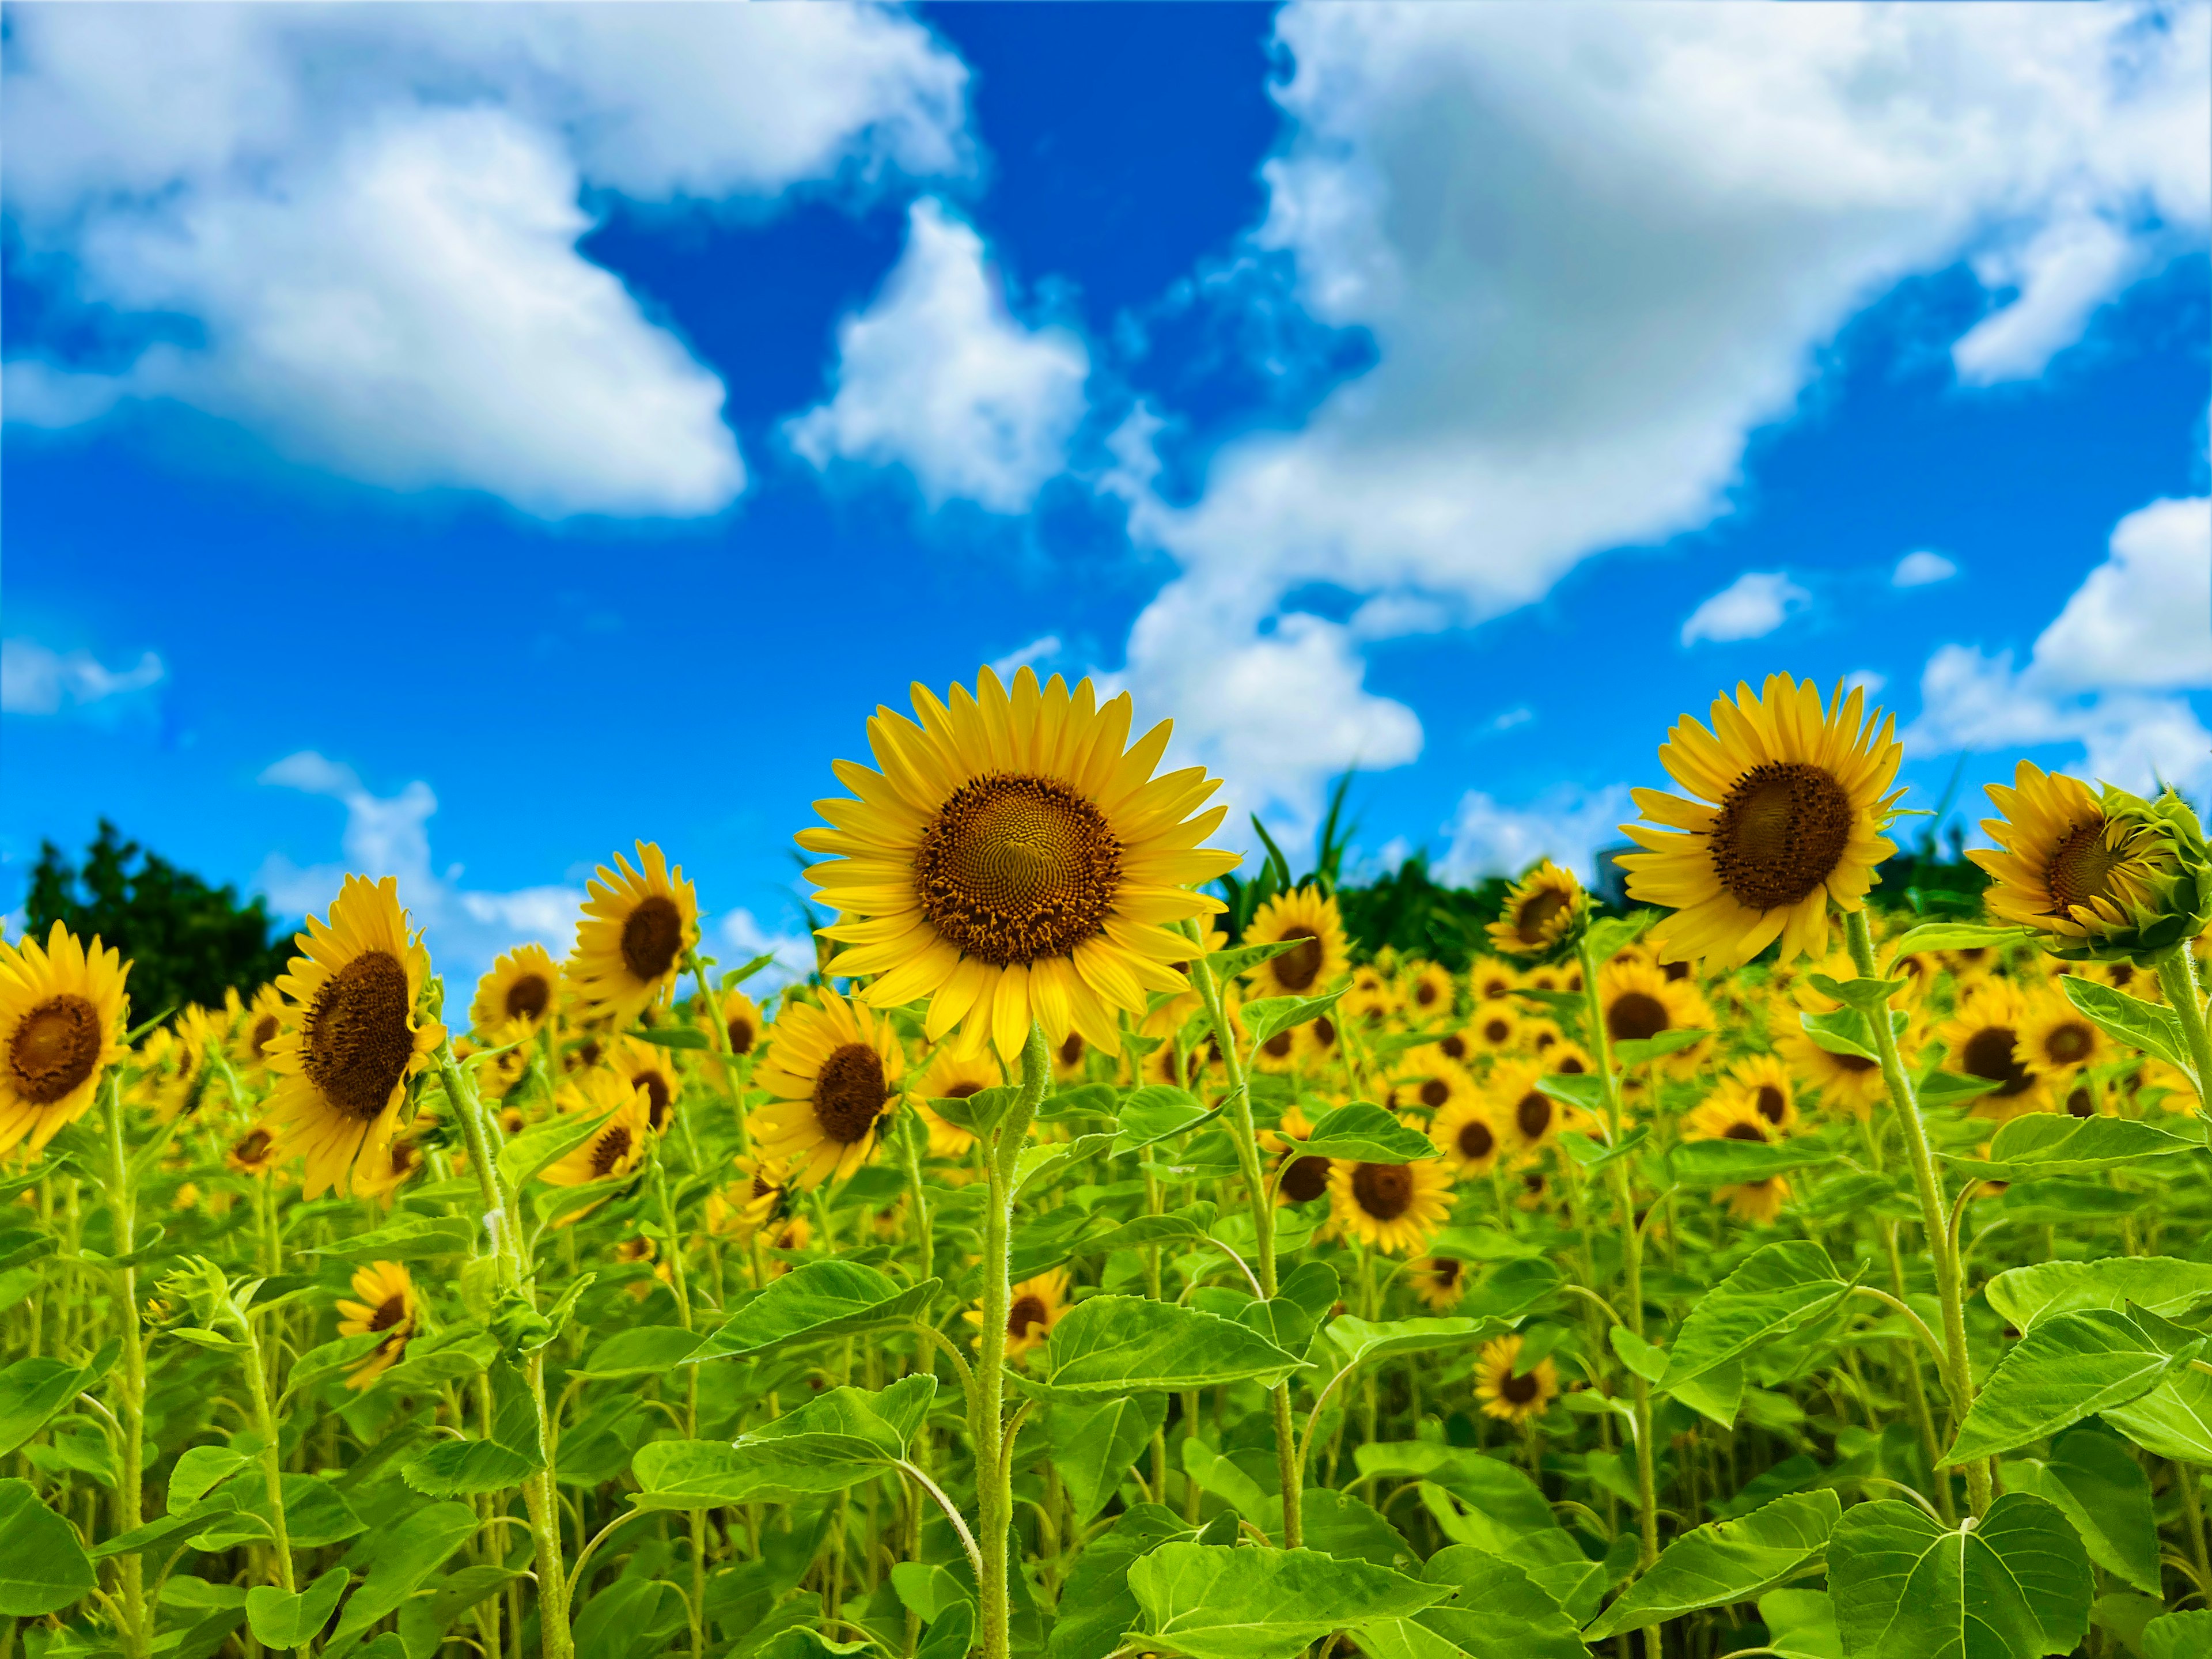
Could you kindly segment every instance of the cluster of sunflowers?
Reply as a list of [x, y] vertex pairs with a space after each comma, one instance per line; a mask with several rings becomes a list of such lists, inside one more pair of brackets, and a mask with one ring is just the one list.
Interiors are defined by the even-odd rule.
[[[2130, 1188], [2133, 1170], [2203, 1144], [2204, 1009], [2197, 972], [2212, 912], [2212, 860], [2188, 811], [2022, 767], [1994, 798], [1987, 921], [1936, 923], [1867, 904], [1896, 804], [1897, 743], [1860, 700], [1778, 678], [1675, 728], [1661, 757], [1692, 799], [1639, 791], [1628, 916], [1604, 915], [1571, 872], [1545, 861], [1519, 880], [1469, 969], [1354, 949], [1334, 895], [1314, 883], [1269, 899], [1231, 941], [1205, 886], [1232, 868], [1202, 770], [1158, 773], [1167, 726], [1131, 742], [1129, 702], [1024, 673], [870, 721], [874, 767], [838, 763], [847, 789], [799, 839], [836, 921], [819, 937], [817, 972], [754, 1000], [758, 972], [703, 957], [695, 887], [650, 843], [597, 871], [565, 960], [532, 943], [499, 957], [458, 1019], [392, 881], [349, 878], [277, 982], [129, 1029], [127, 963], [66, 933], [0, 946], [0, 1148], [25, 1234], [55, 1242], [0, 1263], [10, 1359], [48, 1369], [119, 1343], [108, 1423], [147, 1416], [149, 1343], [178, 1370], [241, 1351], [264, 1430], [229, 1437], [270, 1479], [276, 1541], [223, 1542], [231, 1577], [307, 1604], [283, 1522], [288, 1480], [346, 1476], [426, 1397], [439, 1432], [520, 1455], [486, 1485], [406, 1484], [478, 1505], [471, 1559], [507, 1597], [447, 1597], [489, 1650], [535, 1638], [556, 1656], [611, 1567], [672, 1582], [696, 1655], [774, 1607], [910, 1656], [945, 1604], [894, 1573], [945, 1520], [975, 1614], [935, 1656], [1008, 1655], [1010, 1610], [1069, 1593], [1101, 1528], [1130, 1529], [1116, 1572], [1153, 1547], [1227, 1549], [1226, 1513], [1261, 1542], [1395, 1565], [1501, 1534], [1463, 1517], [1480, 1480], [1386, 1521], [1358, 1487], [1464, 1454], [1515, 1471], [1583, 1575], [1532, 1579], [1568, 1636], [1660, 1562], [1663, 1511], [1687, 1544], [1820, 1439], [1840, 1468], [1855, 1425], [1787, 1399], [1840, 1367], [1867, 1412], [1910, 1412], [1874, 1486], [1913, 1484], [1931, 1516], [1988, 1512], [1999, 1465], [1982, 1456], [1948, 1468], [1917, 1331], [1955, 1432], [1996, 1378], [1964, 1272], [1961, 1218], [2050, 1214], [2016, 1201], [2054, 1125], [2116, 1118], [2142, 1132], [2099, 1167], [2127, 1255], [2203, 1229], [2186, 1183]], [[823, 1388], [873, 1401], [948, 1364], [961, 1400], [850, 1480], [759, 1487], [790, 1510], [891, 1470], [909, 1485], [896, 1516], [848, 1504], [766, 1602], [758, 1510], [686, 1503], [691, 1527], [586, 1566], [667, 1459], [602, 1378], [648, 1378], [685, 1446], [738, 1449]], [[1732, 1358], [1733, 1396], [1666, 1382], [1706, 1289], [1815, 1246], [1884, 1263], [1900, 1326], [1879, 1387], [1842, 1335], [1772, 1370]], [[136, 1657], [161, 1639], [135, 1546], [154, 1470], [215, 1443], [208, 1409], [171, 1401], [100, 1466], [112, 1514], [79, 1502], [89, 1455], [51, 1424], [65, 1395], [16, 1443], [80, 1551], [108, 1540], [113, 1583], [77, 1616]], [[1051, 1644], [1054, 1659], [1146, 1650], [1204, 1659], [1139, 1595], [1121, 1625]], [[2166, 1443], [2178, 1573], [2212, 1596], [2191, 1458]], [[1067, 1429], [1084, 1365], [1123, 1364], [1133, 1416]], [[819, 1328], [892, 1334], [745, 1372], [698, 1363], [798, 1342]], [[526, 1524], [539, 1564], [527, 1613], [495, 1523]], [[855, 1285], [888, 1285], [898, 1318], [838, 1325]], [[276, 1401], [325, 1401], [317, 1432], [281, 1431]], [[1401, 1369], [1339, 1390], [1371, 1350]], [[1079, 1502], [1061, 1476], [1111, 1446]], [[1145, 1304], [1147, 1337], [1096, 1335]], [[1325, 1606], [1304, 1624], [1379, 1639]], [[666, 1362], [621, 1369], [626, 1333]], [[1223, 1370], [1248, 1342], [1283, 1364]]]

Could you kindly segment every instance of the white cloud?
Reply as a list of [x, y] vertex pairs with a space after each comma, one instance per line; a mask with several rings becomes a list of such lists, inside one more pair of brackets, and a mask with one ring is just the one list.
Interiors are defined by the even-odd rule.
[[[1156, 603], [1164, 613], [1212, 618], [1218, 631], [1173, 627], [1183, 651], [1233, 658], [1304, 584], [1429, 599], [1463, 625], [1531, 603], [1593, 551], [1663, 541], [1723, 512], [1752, 428], [1787, 416], [1839, 327], [1904, 278], [1976, 257], [2019, 295], [2005, 298], [1969, 355], [1982, 378], [2016, 372], [2066, 340], [2119, 284], [2205, 237], [2209, 9], [2055, 5], [1907, 6], [1498, 5], [1290, 5], [1278, 15], [1289, 140], [1264, 171], [1270, 202], [1253, 251], [1289, 259], [1299, 301], [1321, 323], [1366, 332], [1376, 362], [1326, 397], [1300, 430], [1241, 434], [1212, 456], [1200, 499], [1186, 507], [1136, 491], [1131, 532], [1177, 559], [1183, 574]], [[2079, 249], [2045, 233], [2094, 221], [2125, 227], [2136, 256], [2091, 281]], [[1240, 762], [1234, 731], [1202, 732], [1186, 710], [1186, 728]], [[1349, 647], [1335, 682], [1364, 696]], [[1132, 683], [1148, 684], [1132, 638]]]
[[1680, 642], [1686, 647], [1699, 641], [1731, 641], [1765, 637], [1812, 603], [1812, 594], [1790, 580], [1784, 573], [1746, 573], [1727, 587], [1702, 602], [1685, 622], [1680, 631]]
[[690, 515], [719, 510], [744, 487], [744, 467], [720, 415], [721, 384], [575, 244], [592, 222], [577, 201], [587, 185], [653, 201], [773, 196], [795, 185], [965, 171], [964, 68], [912, 20], [875, 8], [382, 8], [40, 9], [13, 14], [4, 94], [9, 208], [25, 241], [25, 270], [69, 270], [75, 298], [130, 313], [185, 313], [200, 325], [200, 342], [155, 346], [114, 374], [28, 358], [7, 366], [8, 418], [53, 427], [82, 422], [125, 400], [172, 399], [246, 426], [289, 456], [392, 489], [483, 488], [536, 514]]
[[1059, 656], [1063, 648], [1063, 642], [1057, 634], [1049, 634], [1039, 637], [994, 660], [989, 665], [993, 672], [1003, 680], [1009, 679], [1023, 666], [1031, 666]]
[[1842, 684], [1847, 692], [1853, 690], [1860, 690], [1869, 702], [1877, 696], [1887, 683], [1887, 675], [1869, 668], [1848, 672], [1843, 678]]
[[1900, 589], [1933, 585], [1948, 580], [1958, 574], [1959, 567], [1954, 560], [1932, 550], [1918, 550], [1908, 553], [1899, 561], [1892, 574], [1892, 585]]
[[972, 501], [995, 513], [1026, 511], [1044, 483], [1066, 467], [1067, 441], [1085, 414], [1089, 355], [1079, 336], [1059, 326], [1030, 330], [1011, 314], [980, 236], [933, 199], [912, 207], [906, 250], [871, 307], [840, 324], [832, 398], [786, 422], [793, 451], [820, 469], [839, 460], [906, 468], [933, 507], [952, 497]]
[[2092, 572], [2033, 647], [2035, 670], [2055, 684], [2075, 688], [2110, 687], [2159, 688], [2212, 686], [2212, 498], [2160, 500], [2122, 519], [2111, 538], [2109, 559]]
[[757, 999], [805, 978], [816, 969], [817, 957], [812, 939], [803, 932], [773, 932], [761, 923], [750, 909], [740, 908], [723, 916], [717, 931], [726, 949], [722, 965], [725, 970], [737, 968], [762, 955], [772, 955], [775, 961], [744, 982], [744, 988]]
[[167, 677], [164, 663], [155, 653], [146, 651], [134, 666], [122, 670], [108, 670], [90, 653], [81, 649], [64, 654], [29, 638], [19, 636], [0, 641], [0, 712], [49, 716], [69, 708], [82, 708], [157, 685]]
[[1517, 875], [1539, 860], [1548, 857], [1588, 880], [1592, 874], [1595, 849], [1623, 841], [1618, 825], [1634, 816], [1626, 784], [1615, 784], [1592, 792], [1563, 785], [1524, 806], [1505, 806], [1484, 792], [1469, 791], [1463, 796], [1448, 830], [1452, 840], [1436, 867], [1441, 879], [1466, 885], [1487, 874]]

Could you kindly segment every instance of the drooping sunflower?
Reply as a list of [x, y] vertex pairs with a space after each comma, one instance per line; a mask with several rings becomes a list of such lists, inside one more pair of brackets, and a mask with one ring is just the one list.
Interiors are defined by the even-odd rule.
[[1847, 912], [1861, 908], [1877, 866], [1896, 850], [1879, 832], [1896, 797], [1887, 793], [1902, 757], [1891, 716], [1862, 715], [1863, 691], [1839, 688], [1825, 708], [1814, 683], [1774, 674], [1755, 697], [1747, 684], [1711, 705], [1712, 730], [1685, 716], [1658, 751], [1667, 769], [1696, 799], [1639, 788], [1632, 795], [1645, 821], [1621, 828], [1647, 851], [1622, 856], [1631, 898], [1671, 908], [1658, 942], [1662, 959], [1741, 965], [1779, 938], [1784, 960], [1826, 952], [1830, 904]]
[[1475, 1374], [1475, 1393], [1484, 1415], [1517, 1425], [1540, 1416], [1559, 1393], [1556, 1366], [1547, 1355], [1526, 1371], [1518, 1368], [1524, 1338], [1513, 1333], [1486, 1343], [1478, 1358]]
[[1416, 1294], [1427, 1307], [1438, 1313], [1447, 1313], [1458, 1305], [1464, 1295], [1468, 1280], [1466, 1263], [1454, 1257], [1428, 1256], [1412, 1262], [1407, 1271]]
[[380, 1170], [405, 1098], [407, 1083], [446, 1039], [444, 1026], [416, 1017], [430, 959], [398, 900], [396, 881], [348, 876], [325, 922], [311, 916], [296, 942], [305, 950], [276, 983], [291, 1004], [285, 1030], [270, 1042], [266, 1052], [276, 1081], [265, 1120], [276, 1129], [286, 1153], [305, 1158], [302, 1198], [350, 1192], [356, 1164]]
[[567, 972], [586, 1018], [607, 1018], [625, 1024], [670, 993], [685, 957], [698, 944], [698, 908], [694, 885], [684, 878], [681, 866], [671, 868], [657, 843], [635, 842], [638, 866], [617, 854], [616, 871], [600, 865], [592, 878]]
[[927, 997], [927, 1035], [933, 1042], [969, 1020], [1011, 1064], [1037, 1023], [1053, 1044], [1074, 1030], [1101, 1051], [1118, 1053], [1117, 1012], [1144, 1013], [1148, 991], [1185, 992], [1189, 981], [1172, 966], [1191, 954], [1180, 923], [1223, 908], [1195, 889], [1236, 866], [1237, 854], [1202, 847], [1226, 811], [1202, 805], [1219, 786], [1197, 768], [1154, 777], [1171, 727], [1166, 721], [1126, 749], [1133, 703], [1126, 693], [1099, 708], [1088, 679], [1071, 692], [1057, 675], [1044, 686], [1024, 667], [1010, 691], [986, 668], [975, 695], [957, 685], [946, 702], [915, 685], [916, 723], [882, 708], [867, 729], [879, 771], [840, 762], [836, 773], [858, 799], [817, 803], [831, 826], [801, 831], [799, 845], [830, 857], [807, 872], [840, 915], [828, 936], [847, 947], [829, 964], [832, 975], [874, 976], [865, 998], [879, 1009]]
[[556, 1108], [566, 1114], [604, 1119], [586, 1139], [539, 1172], [538, 1178], [550, 1185], [571, 1187], [627, 1176], [641, 1166], [651, 1144], [647, 1103], [641, 1091], [633, 1090], [617, 1073], [596, 1068], [562, 1085], [556, 1098]]
[[1492, 947], [1510, 956], [1540, 956], [1553, 952], [1570, 937], [1586, 905], [1581, 884], [1572, 873], [1546, 859], [1528, 872], [1507, 893], [1500, 917], [1488, 925], [1487, 931]]
[[772, 1097], [753, 1114], [753, 1139], [763, 1154], [788, 1159], [799, 1183], [811, 1190], [827, 1179], [848, 1177], [872, 1157], [884, 1121], [896, 1108], [905, 1063], [896, 1030], [866, 1004], [824, 988], [818, 1006], [794, 1005], [777, 1020], [775, 1050], [755, 1073], [755, 1084]]
[[[968, 1099], [984, 1090], [1002, 1085], [1006, 1079], [1000, 1065], [988, 1048], [965, 1053], [955, 1045], [940, 1050], [925, 1073], [921, 1091], [923, 1100]], [[930, 1152], [934, 1156], [950, 1158], [964, 1158], [975, 1143], [975, 1137], [927, 1105], [917, 1105], [928, 1132]]]
[[1439, 1158], [1400, 1164], [1377, 1164], [1333, 1159], [1328, 1175], [1332, 1222], [1340, 1232], [1391, 1255], [1410, 1255], [1424, 1249], [1449, 1215], [1451, 1182]]
[[1264, 945], [1298, 939], [1295, 947], [1249, 970], [1246, 976], [1254, 997], [1311, 996], [1326, 994], [1349, 967], [1346, 938], [1337, 899], [1310, 884], [1278, 896], [1261, 906], [1242, 938], [1244, 945]]
[[347, 1388], [356, 1390], [365, 1389], [399, 1361], [419, 1322], [419, 1307], [409, 1271], [402, 1262], [375, 1261], [356, 1271], [350, 1284], [356, 1300], [341, 1300], [337, 1304], [341, 1336], [385, 1333], [385, 1340], [349, 1370]]
[[2017, 763], [2014, 786], [1989, 785], [1985, 790], [2002, 816], [1981, 823], [1998, 848], [1970, 850], [1966, 855], [1993, 878], [1984, 900], [1992, 915], [2052, 937], [2062, 945], [2076, 945], [2136, 928], [2147, 913], [2157, 910], [2176, 863], [2164, 839], [2148, 823], [2111, 817], [2087, 784], [2063, 774], [2046, 774], [2029, 761]]
[[2028, 1013], [2026, 1000], [2009, 981], [1993, 977], [1977, 985], [1961, 999], [1954, 1015], [1936, 1034], [1944, 1045], [1950, 1068], [1963, 1075], [1995, 1082], [1998, 1086], [1974, 1100], [1972, 1115], [2000, 1121], [2045, 1109], [2049, 1103], [2046, 1079], [2032, 1067], [2019, 1040]]
[[1480, 1098], [1468, 1098], [1439, 1112], [1430, 1126], [1430, 1136], [1443, 1154], [1443, 1161], [1457, 1176], [1486, 1176], [1495, 1166], [1505, 1139], [1490, 1106]]
[[670, 1060], [668, 1050], [624, 1034], [618, 1036], [610, 1048], [605, 1063], [634, 1089], [642, 1091], [647, 1099], [648, 1123], [656, 1133], [665, 1133], [672, 1122], [682, 1090], [681, 1074]]
[[88, 949], [57, 920], [44, 947], [28, 937], [13, 946], [0, 939], [0, 1158], [27, 1141], [34, 1158], [63, 1127], [82, 1116], [94, 1102], [101, 1071], [128, 1055], [123, 1042], [127, 1005], [124, 985], [128, 969], [114, 949], [104, 950], [96, 936]]
[[[1661, 969], [1632, 960], [1615, 960], [1600, 970], [1599, 1000], [1608, 1036], [1614, 1042], [1651, 1038], [1670, 1030], [1711, 1029], [1714, 1023], [1711, 1008], [1690, 980], [1671, 978]], [[1709, 1038], [1667, 1058], [1666, 1063], [1676, 1066], [1692, 1066], [1711, 1042]]]
[[2109, 1037], [2061, 994], [2046, 990], [2028, 998], [2017, 1036], [2017, 1054], [2028, 1068], [2042, 1077], [2064, 1082], [2116, 1056], [2116, 1048]]
[[[1043, 1343], [1066, 1310], [1067, 1274], [1065, 1269], [1055, 1269], [1011, 1286], [1005, 1351], [1007, 1359], [1017, 1359]], [[970, 1310], [963, 1316], [968, 1323], [981, 1326], [982, 1316], [979, 1310]]]
[[524, 1032], [533, 1034], [557, 1011], [561, 979], [560, 968], [543, 945], [530, 942], [497, 957], [491, 970], [480, 980], [471, 1008], [471, 1029], [483, 1033], [495, 1027], [519, 1026]]

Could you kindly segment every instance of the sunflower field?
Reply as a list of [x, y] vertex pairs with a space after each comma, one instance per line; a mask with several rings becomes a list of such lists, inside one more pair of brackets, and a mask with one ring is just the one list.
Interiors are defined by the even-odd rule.
[[0, 951], [0, 1659], [196, 1659], [295, 1650], [334, 1659], [1552, 1659], [1772, 1655], [1795, 1659], [2203, 1659], [2212, 1653], [2212, 1176], [2203, 941], [2212, 916], [2212, 853], [2191, 809], [2021, 767], [1990, 795], [1985, 916], [1929, 921], [1871, 901], [1901, 806], [1893, 728], [1860, 698], [1778, 676], [1676, 726], [1659, 752], [1680, 794], [1638, 791], [1627, 915], [1605, 915], [1565, 869], [1528, 872], [1469, 969], [1352, 948], [1328, 882], [1275, 891], [1224, 934], [1216, 780], [1163, 767], [1168, 726], [1133, 738], [1130, 702], [1024, 672], [878, 712], [800, 843], [825, 906], [818, 973], [755, 1000], [762, 969], [702, 957], [693, 884], [650, 843], [599, 870], [567, 958], [521, 946], [470, 988], [442, 982], [392, 882], [349, 878], [276, 980], [211, 1007], [134, 1008], [127, 962], [62, 926]]

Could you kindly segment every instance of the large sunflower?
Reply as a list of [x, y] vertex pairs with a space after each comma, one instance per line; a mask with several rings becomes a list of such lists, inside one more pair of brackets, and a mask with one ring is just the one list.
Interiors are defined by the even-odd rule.
[[284, 1152], [305, 1158], [302, 1198], [350, 1192], [356, 1164], [380, 1174], [411, 1076], [425, 1066], [447, 1034], [441, 1024], [417, 1020], [416, 1012], [429, 968], [429, 958], [398, 902], [395, 879], [348, 876], [325, 922], [311, 916], [296, 942], [305, 950], [276, 983], [290, 1001], [288, 1025], [265, 1048], [276, 1083], [265, 1120], [277, 1129]]
[[102, 1069], [125, 1058], [125, 977], [129, 970], [115, 950], [104, 950], [96, 936], [88, 949], [57, 920], [43, 948], [29, 937], [13, 946], [0, 939], [0, 1158], [27, 1140], [34, 1158], [60, 1129], [82, 1116], [93, 1103]]
[[350, 1285], [357, 1301], [342, 1300], [336, 1305], [341, 1316], [337, 1328], [341, 1336], [384, 1333], [384, 1340], [350, 1369], [346, 1386], [352, 1390], [365, 1389], [400, 1359], [419, 1322], [419, 1306], [408, 1268], [399, 1262], [376, 1261], [357, 1269]]
[[1310, 996], [1325, 994], [1349, 968], [1346, 938], [1337, 900], [1310, 884], [1277, 896], [1261, 906], [1241, 938], [1244, 945], [1269, 945], [1294, 939], [1299, 941], [1293, 948], [1255, 966], [1246, 975], [1255, 997]]
[[1583, 902], [1582, 885], [1571, 872], [1545, 859], [1508, 891], [1499, 919], [1488, 925], [1487, 931], [1492, 947], [1510, 955], [1544, 955], [1559, 948], [1574, 927]]
[[1524, 1338], [1515, 1333], [1486, 1342], [1476, 1364], [1475, 1392], [1484, 1415], [1518, 1425], [1541, 1415], [1559, 1393], [1556, 1366], [1547, 1355], [1525, 1371], [1518, 1367]]
[[626, 1024], [670, 992], [687, 953], [697, 945], [698, 911], [694, 885], [684, 878], [681, 866], [670, 867], [657, 844], [637, 842], [638, 867], [617, 854], [617, 872], [600, 865], [588, 884], [589, 895], [567, 969], [586, 1018], [608, 1017]]
[[1450, 1178], [1437, 1158], [1400, 1164], [1374, 1164], [1340, 1159], [1331, 1161], [1328, 1176], [1332, 1221], [1339, 1231], [1366, 1245], [1395, 1255], [1409, 1255], [1424, 1249], [1450, 1214]]
[[1895, 796], [1886, 794], [1902, 757], [1891, 718], [1862, 715], [1863, 693], [1839, 690], [1825, 709], [1815, 685], [1775, 674], [1757, 697], [1742, 684], [1735, 702], [1715, 700], [1712, 732], [1686, 716], [1658, 751], [1663, 765], [1695, 799], [1638, 788], [1633, 796], [1646, 821], [1622, 829], [1648, 851], [1623, 856], [1630, 897], [1672, 908], [1659, 943], [1662, 959], [1741, 965], [1779, 937], [1784, 960], [1826, 953], [1830, 902], [1848, 912], [1860, 909], [1878, 865], [1896, 849], [1878, 833]]
[[830, 1178], [847, 1178], [872, 1156], [884, 1118], [896, 1109], [905, 1063], [896, 1035], [889, 1020], [878, 1018], [866, 1004], [824, 988], [819, 1006], [793, 1005], [776, 1022], [775, 1048], [755, 1073], [754, 1083], [772, 1097], [753, 1115], [754, 1141], [764, 1155], [789, 1159], [799, 1183], [811, 1189]]
[[2045, 1077], [2032, 1067], [2019, 1039], [2030, 1013], [2025, 999], [2008, 980], [1992, 978], [1976, 986], [1961, 999], [1953, 1018], [1938, 1030], [1951, 1068], [1960, 1074], [1996, 1083], [1997, 1086], [1974, 1100], [1972, 1115], [2001, 1121], [2045, 1109], [2049, 1103]]
[[2162, 840], [2149, 825], [2110, 818], [2087, 785], [2063, 774], [2046, 774], [2030, 762], [2021, 761], [2012, 787], [1986, 785], [1986, 792], [2003, 816], [1982, 821], [1982, 828], [1999, 847], [1966, 854], [1993, 878], [1984, 900], [1992, 915], [2072, 943], [2134, 927], [2141, 912], [2155, 908], [2173, 864]]
[[1009, 692], [987, 668], [974, 695], [956, 685], [946, 702], [917, 684], [913, 694], [919, 725], [884, 708], [868, 726], [878, 771], [841, 762], [836, 773], [858, 798], [817, 803], [831, 826], [801, 831], [800, 845], [830, 857], [808, 872], [840, 916], [828, 935], [847, 947], [828, 966], [833, 975], [876, 976], [864, 995], [877, 1008], [928, 998], [926, 1032], [932, 1042], [968, 1020], [1012, 1062], [1036, 1022], [1055, 1045], [1073, 1029], [1104, 1053], [1118, 1053], [1117, 1012], [1142, 1015], [1149, 991], [1184, 992], [1188, 981], [1172, 966], [1191, 953], [1177, 924], [1223, 908], [1194, 889], [1235, 867], [1238, 855], [1200, 846], [1225, 815], [1225, 807], [1200, 808], [1219, 786], [1197, 768], [1153, 777], [1171, 727], [1166, 721], [1125, 750], [1133, 704], [1126, 693], [1099, 708], [1088, 679], [1071, 693], [1057, 675], [1045, 687], [1024, 667]]
[[531, 942], [498, 957], [490, 970], [479, 981], [471, 1010], [471, 1028], [482, 1033], [515, 1024], [525, 1033], [535, 1033], [557, 1010], [561, 981], [560, 968], [543, 946]]

